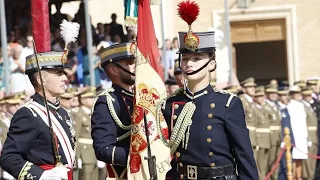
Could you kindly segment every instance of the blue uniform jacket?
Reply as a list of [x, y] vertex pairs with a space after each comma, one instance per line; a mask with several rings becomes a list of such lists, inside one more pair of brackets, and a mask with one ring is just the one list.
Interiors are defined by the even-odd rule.
[[[292, 131], [291, 123], [290, 118], [290, 116], [288, 112], [287, 108], [283, 108], [285, 109], [281, 109], [282, 120], [281, 121], [282, 136], [281, 140], [283, 141], [284, 135], [284, 128], [288, 127], [290, 131], [291, 143], [294, 144], [294, 137]], [[279, 173], [278, 180], [286, 180], [287, 178], [286, 160], [286, 157], [285, 152], [281, 158], [279, 170]]]
[[259, 179], [255, 160], [254, 159], [248, 132], [246, 125], [244, 112], [241, 100], [237, 97], [233, 97], [230, 102], [230, 95], [224, 91], [213, 89], [209, 84], [206, 88], [192, 95], [192, 93], [187, 90], [169, 98], [166, 103], [163, 113], [171, 131], [182, 109], [187, 102], [193, 101], [196, 105], [196, 109], [192, 117], [192, 124], [190, 128], [190, 136], [187, 149], [182, 148], [181, 143], [175, 154], [176, 160], [180, 166], [190, 165], [206, 167], [212, 167], [236, 163], [239, 177], [240, 180], [255, 180]]
[[[6, 171], [14, 177], [18, 179], [31, 179], [38, 180], [42, 174], [44, 170], [39, 167], [41, 165], [55, 165], [53, 146], [49, 128], [45, 122], [41, 119], [39, 115], [34, 116], [35, 111], [31, 112], [31, 110], [25, 107], [21, 107], [13, 116], [7, 137], [3, 147], [0, 159], [0, 166]], [[49, 109], [59, 121], [69, 138], [67, 141], [70, 141], [74, 148], [73, 138], [70, 131], [71, 123], [67, 124], [67, 119], [69, 122], [70, 117], [65, 109], [61, 107], [59, 103], [55, 105], [49, 102], [48, 103]], [[35, 94], [31, 99], [44, 106], [44, 99], [40, 94]], [[66, 158], [59, 141], [59, 153], [61, 156], [61, 160], [63, 164], [67, 164]]]
[[[125, 138], [121, 140], [117, 140], [117, 139], [130, 131], [132, 129], [125, 130], [117, 125], [117, 124], [111, 115], [107, 102], [107, 94], [103, 93], [99, 95], [94, 107], [91, 119], [92, 121], [92, 131], [93, 145], [97, 159], [105, 162], [114, 166], [119, 176], [126, 168], [128, 158], [130, 143], [130, 134]], [[113, 100], [113, 106], [116, 114], [119, 118], [121, 122], [125, 127], [131, 125], [131, 115], [133, 108], [133, 94], [116, 85], [113, 85], [114, 92], [109, 92]]]

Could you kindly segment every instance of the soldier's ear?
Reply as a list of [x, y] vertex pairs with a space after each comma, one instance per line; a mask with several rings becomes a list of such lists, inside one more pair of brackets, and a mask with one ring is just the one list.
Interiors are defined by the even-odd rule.
[[40, 86], [41, 86], [41, 80], [39, 74], [36, 75], [37, 84]]
[[109, 73], [111, 74], [109, 75], [117, 76], [118, 74], [118, 69], [114, 66], [110, 66], [107, 68]]
[[215, 60], [211, 60], [208, 65], [208, 68], [210, 72], [211, 72], [215, 71], [216, 67], [216, 61]]
[[[44, 84], [45, 84], [47, 75], [46, 72], [47, 71], [41, 71], [42, 75], [42, 79]], [[41, 81], [39, 73], [36, 74], [36, 79], [39, 86], [41, 86]]]

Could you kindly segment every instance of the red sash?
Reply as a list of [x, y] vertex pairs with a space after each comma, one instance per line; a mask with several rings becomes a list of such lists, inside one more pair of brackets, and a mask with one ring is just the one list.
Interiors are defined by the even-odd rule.
[[[113, 165], [107, 164], [106, 165], [107, 173], [107, 177], [110, 178], [116, 178], [127, 179], [127, 174], [125, 169], [124, 171], [126, 172], [121, 172], [123, 173], [118, 175], [117, 172], [114, 167], [111, 166]], [[126, 174], [123, 174], [124, 173]]]
[[[49, 170], [55, 168], [53, 167], [55, 166], [46, 164], [44, 165], [39, 165], [40, 168], [44, 170]], [[71, 168], [70, 171], [68, 173], [68, 180], [73, 180], [73, 176], [72, 178], [73, 172]]]

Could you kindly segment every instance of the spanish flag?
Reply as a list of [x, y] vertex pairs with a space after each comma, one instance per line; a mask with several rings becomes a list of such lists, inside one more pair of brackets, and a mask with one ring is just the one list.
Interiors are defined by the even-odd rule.
[[[134, 42], [131, 47], [131, 51], [136, 55], [136, 81], [135, 86], [134, 109], [132, 117], [131, 140], [127, 172], [128, 172], [128, 180], [149, 180], [150, 178], [148, 160], [145, 158], [148, 157], [148, 144], [146, 134], [149, 135], [149, 143], [151, 147], [151, 155], [155, 156], [156, 160], [155, 165], [156, 163], [157, 180], [164, 180], [167, 172], [171, 169], [170, 163], [171, 159], [170, 154], [170, 148], [166, 146], [164, 141], [168, 141], [168, 127], [163, 117], [156, 121], [156, 107], [160, 100], [166, 97], [166, 89], [162, 79], [163, 75], [163, 70], [157, 45], [153, 24], [149, 0], [139, 0], [138, 13], [138, 33], [137, 46]], [[146, 118], [147, 133], [145, 127], [144, 118]]]

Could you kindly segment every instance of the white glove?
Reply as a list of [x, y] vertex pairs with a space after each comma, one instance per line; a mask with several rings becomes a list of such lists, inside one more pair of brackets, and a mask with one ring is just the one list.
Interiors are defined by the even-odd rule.
[[82, 169], [82, 160], [80, 159], [77, 160], [77, 165], [78, 169]]
[[285, 143], [283, 142], [281, 142], [280, 147], [281, 148], [285, 147]]
[[100, 169], [105, 168], [106, 164], [105, 162], [101, 161], [98, 160], [97, 163], [97, 167]]
[[308, 141], [307, 145], [309, 148], [312, 147], [312, 142], [310, 141]]
[[55, 167], [52, 169], [44, 171], [41, 176], [39, 180], [68, 180], [68, 171], [69, 171], [71, 170], [63, 166], [58, 166], [60, 167]]
[[7, 172], [5, 170], [3, 173], [3, 177], [2, 175], [3, 179], [10, 180], [14, 180], [14, 177]]

